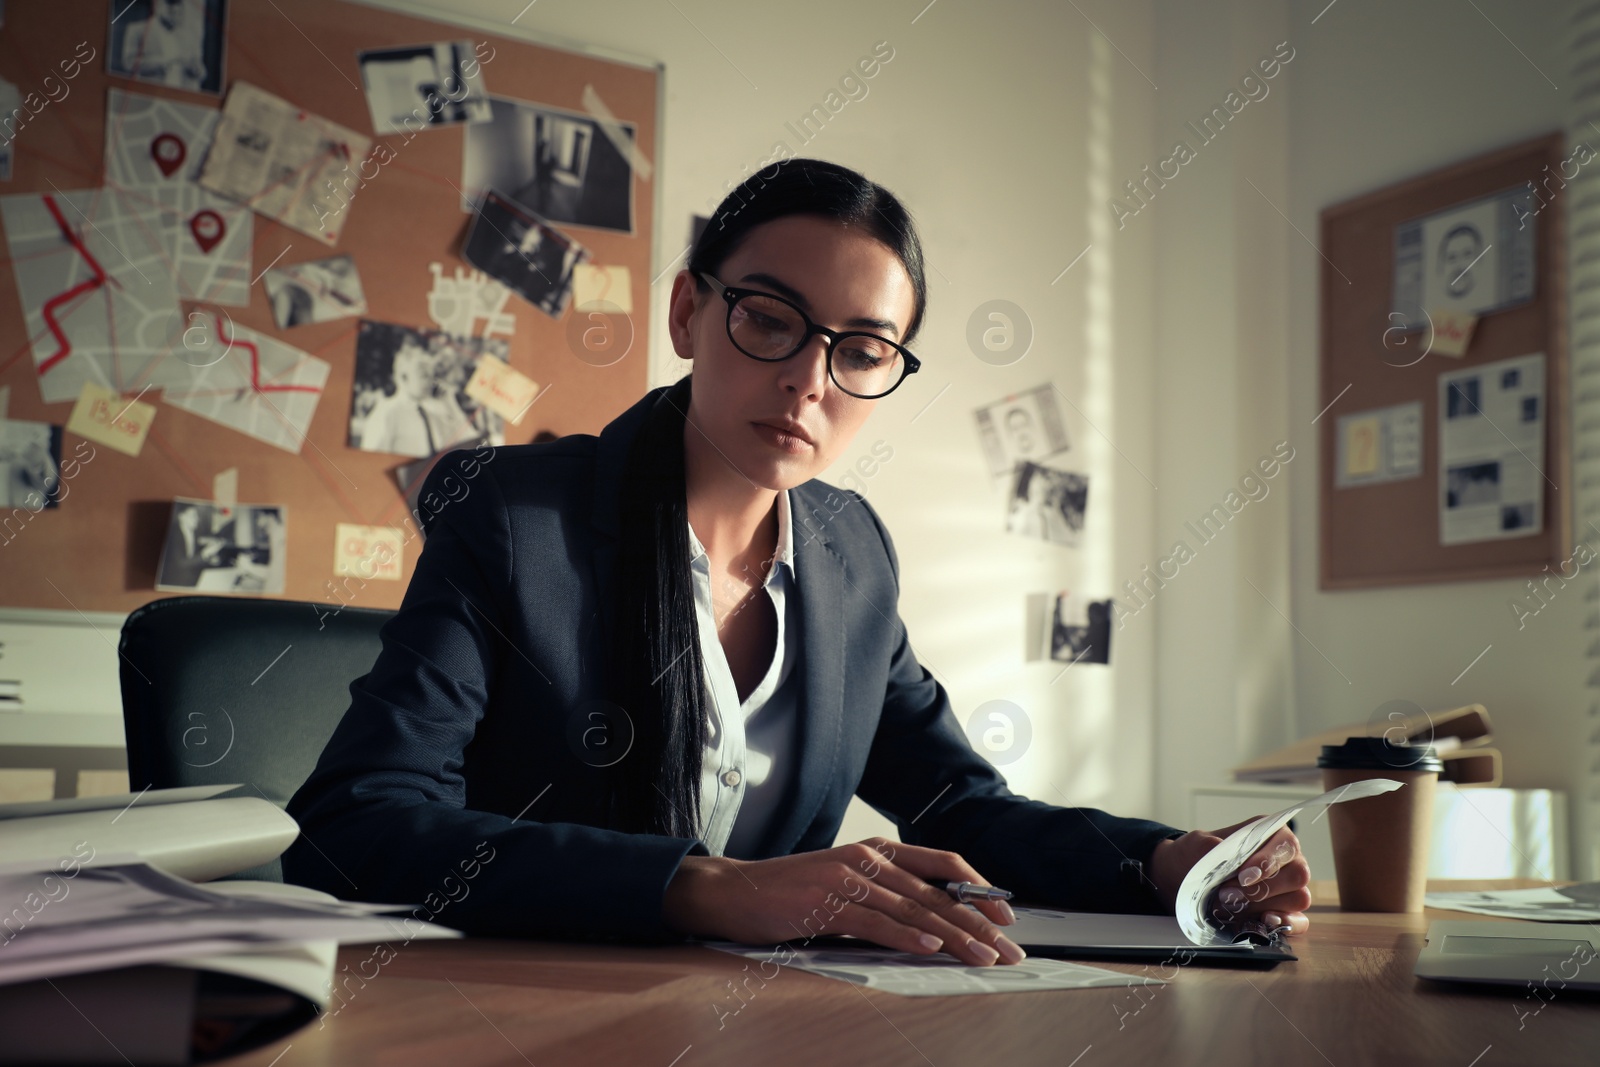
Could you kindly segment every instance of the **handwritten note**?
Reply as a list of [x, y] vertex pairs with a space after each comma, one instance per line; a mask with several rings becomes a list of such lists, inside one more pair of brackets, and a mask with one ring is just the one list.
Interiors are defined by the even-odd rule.
[[596, 310], [612, 313], [632, 314], [630, 270], [624, 266], [602, 266], [580, 263], [573, 269], [573, 306], [579, 310]]
[[1435, 354], [1461, 358], [1466, 352], [1479, 317], [1475, 314], [1439, 308], [1429, 310], [1428, 317], [1433, 327], [1432, 342], [1428, 350]]
[[465, 390], [468, 396], [479, 401], [514, 425], [519, 424], [540, 390], [539, 384], [497, 358], [483, 358], [478, 361], [476, 369]]
[[365, 580], [400, 580], [402, 576], [402, 550], [404, 542], [404, 531], [398, 528], [339, 523], [336, 527], [334, 574], [349, 575]]
[[84, 384], [66, 426], [67, 430], [79, 436], [135, 457], [140, 454], [156, 410], [154, 405], [124, 397], [91, 381]]

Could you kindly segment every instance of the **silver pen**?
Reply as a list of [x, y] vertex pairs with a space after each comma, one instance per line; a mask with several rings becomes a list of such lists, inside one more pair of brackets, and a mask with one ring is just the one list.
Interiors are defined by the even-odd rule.
[[963, 903], [980, 900], [1009, 900], [1014, 895], [1009, 891], [991, 886], [963, 881], [954, 881], [939, 879], [932, 879], [929, 884], [948, 893], [958, 901]]

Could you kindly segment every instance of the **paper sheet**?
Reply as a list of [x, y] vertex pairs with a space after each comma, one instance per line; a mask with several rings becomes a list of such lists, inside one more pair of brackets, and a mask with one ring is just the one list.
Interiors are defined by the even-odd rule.
[[1214, 890], [1238, 872], [1264, 842], [1297, 815], [1314, 813], [1333, 804], [1379, 795], [1401, 788], [1403, 783], [1392, 779], [1372, 778], [1342, 786], [1312, 799], [1259, 818], [1236, 831], [1198, 861], [1181, 884], [1176, 905], [1176, 915], [1183, 931], [1194, 943], [1204, 946], [1230, 944], [1233, 939], [1218, 930], [1207, 920], [1207, 908]]
[[1545, 486], [1545, 360], [1541, 352], [1439, 374], [1439, 493], [1440, 541], [1445, 546], [1537, 535], [1542, 529]]
[[0, 212], [11, 258], [29, 269], [13, 271], [43, 400], [48, 403], [74, 401], [87, 381], [121, 393], [136, 393], [147, 384], [159, 386], [186, 382], [191, 367], [175, 354], [182, 328], [181, 307], [162, 235], [147, 213], [127, 211], [117, 196], [102, 188], [0, 197]]
[[[728, 942], [706, 942], [708, 947], [763, 963], [758, 976], [767, 982], [777, 977], [782, 965], [871, 988], [907, 996], [939, 996], [1167, 984], [1162, 979], [1052, 959], [1031, 957], [1018, 964], [998, 964], [986, 967], [969, 966], [944, 953], [927, 956], [870, 946], [831, 949], [791, 949], [785, 946], [760, 947]], [[731, 1011], [739, 1005], [730, 1003]]]
[[125, 212], [150, 214], [164, 240], [170, 267], [183, 298], [239, 307], [249, 303], [253, 230], [251, 211], [196, 184], [220, 114], [217, 110], [112, 88], [108, 95], [105, 154], [106, 182]]
[[1600, 881], [1568, 886], [1470, 892], [1438, 892], [1425, 894], [1425, 906], [1508, 918], [1548, 922], [1600, 922]]
[[200, 178], [201, 185], [331, 246], [336, 243], [362, 181], [358, 168], [372, 147], [370, 139], [313, 114], [246, 82], [233, 82]]
[[169, 387], [164, 394], [166, 402], [292, 453], [299, 453], [331, 369], [329, 364], [274, 338], [226, 320], [224, 316], [211, 315], [201, 320], [191, 329], [208, 331], [203, 345], [190, 346], [191, 350], [221, 353], [220, 358], [192, 370], [191, 381], [180, 387]]

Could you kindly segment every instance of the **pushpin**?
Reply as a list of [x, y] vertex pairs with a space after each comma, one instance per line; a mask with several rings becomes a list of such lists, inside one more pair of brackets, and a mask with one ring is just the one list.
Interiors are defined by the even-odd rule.
[[171, 133], [162, 133], [152, 139], [150, 149], [152, 158], [165, 177], [171, 177], [182, 165], [186, 157], [186, 148], [182, 139]]
[[213, 210], [205, 209], [195, 214], [191, 219], [189, 225], [196, 242], [204, 253], [208, 253], [224, 237], [225, 225], [221, 216]]

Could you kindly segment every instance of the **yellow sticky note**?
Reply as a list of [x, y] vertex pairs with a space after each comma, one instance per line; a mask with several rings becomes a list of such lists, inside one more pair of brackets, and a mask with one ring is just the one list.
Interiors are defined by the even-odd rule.
[[136, 457], [142, 449], [156, 410], [154, 405], [131, 399], [124, 399], [118, 393], [87, 381], [81, 391], [65, 428], [79, 436]]
[[581, 263], [573, 268], [573, 306], [578, 310], [600, 310], [628, 314], [632, 313], [630, 270], [624, 266], [603, 266]]
[[402, 576], [402, 552], [405, 532], [398, 528], [339, 523], [336, 527], [336, 542], [334, 568], [334, 574], [355, 576], [364, 580], [399, 580]]
[[1428, 316], [1433, 328], [1432, 341], [1428, 351], [1444, 356], [1461, 357], [1466, 352], [1478, 318], [1475, 314], [1443, 309], [1430, 309]]
[[1379, 417], [1374, 415], [1350, 419], [1343, 423], [1346, 437], [1344, 451], [1346, 476], [1359, 476], [1371, 474], [1377, 471], [1380, 465], [1380, 437], [1381, 429]]
[[478, 361], [476, 369], [465, 390], [468, 396], [480, 402], [515, 425], [519, 423], [540, 390], [539, 384], [497, 358], [485, 357]]

